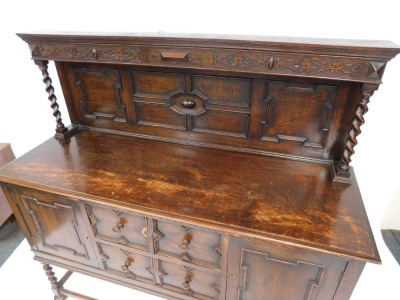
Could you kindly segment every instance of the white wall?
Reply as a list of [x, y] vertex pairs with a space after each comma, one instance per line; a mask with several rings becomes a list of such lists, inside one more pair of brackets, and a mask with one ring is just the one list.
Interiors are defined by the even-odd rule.
[[[44, 29], [50, 30], [150, 32], [162, 31], [167, 32], [240, 34], [338, 38], [375, 39], [388, 39], [400, 44], [400, 18], [393, 0], [369, 1], [273, 1], [175, 1], [143, 1], [136, 3], [132, 1], [31, 1], [13, 0], [0, 3], [1, 70], [0, 75], [1, 90], [0, 101], [0, 142], [11, 142], [15, 153], [19, 156], [53, 135], [55, 124], [39, 70], [30, 59], [27, 45], [18, 38], [14, 33]], [[397, 190], [400, 198], [400, 182], [399, 178], [400, 162], [398, 155], [400, 151], [398, 116], [400, 109], [400, 100], [396, 89], [400, 83], [400, 56], [388, 64], [383, 85], [371, 100], [370, 111], [367, 115], [352, 164], [355, 169], [370, 220], [383, 262], [382, 266], [368, 265], [353, 295], [353, 299], [398, 299], [395, 294], [400, 276], [400, 269], [384, 245], [380, 233], [380, 220], [386, 205]], [[70, 124], [54, 67], [49, 70], [54, 82], [65, 124]], [[385, 297], [380, 296], [383, 291], [390, 291]]]

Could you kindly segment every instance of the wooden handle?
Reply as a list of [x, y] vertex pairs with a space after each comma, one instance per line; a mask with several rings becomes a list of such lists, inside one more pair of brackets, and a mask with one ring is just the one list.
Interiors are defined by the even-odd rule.
[[186, 278], [185, 276], [185, 281], [182, 283], [182, 287], [184, 291], [189, 291], [190, 289], [190, 284], [191, 278], [187, 276]]
[[180, 62], [189, 62], [189, 60], [190, 54], [187, 52], [177, 51], [174, 50], [170, 51], [160, 52], [161, 57], [161, 61]]
[[121, 266], [122, 271], [127, 272], [129, 271], [129, 267], [131, 266], [131, 261], [129, 260], [127, 260], [124, 265]]
[[186, 108], [194, 108], [196, 105], [195, 101], [194, 101], [190, 99], [184, 99], [181, 103], [182, 106]]
[[183, 238], [181, 244], [179, 244], [179, 247], [182, 251], [187, 252], [188, 252], [189, 248], [190, 240], [186, 239], [188, 238]]
[[112, 228], [113, 232], [118, 233], [122, 232], [121, 231], [124, 227], [124, 225], [120, 222], [119, 222], [116, 224], [117, 225]]
[[96, 59], [98, 59], [100, 56], [99, 52], [94, 48], [93, 47], [92, 53], [92, 57]]

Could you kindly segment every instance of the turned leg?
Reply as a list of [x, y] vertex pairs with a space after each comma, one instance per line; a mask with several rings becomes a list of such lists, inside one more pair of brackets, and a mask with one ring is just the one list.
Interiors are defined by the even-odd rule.
[[50, 281], [52, 290], [55, 296], [54, 295], [54, 300], [63, 300], [67, 299], [67, 296], [62, 295], [59, 293], [59, 289], [63, 287], [62, 284], [59, 283], [57, 278], [55, 277], [55, 273], [53, 272], [52, 267], [48, 264], [44, 264], [43, 266], [43, 270], [44, 269], [49, 281]]
[[54, 88], [52, 85], [52, 81], [49, 75], [48, 70], [48, 61], [36, 60], [35, 59], [35, 64], [39, 66], [39, 67], [42, 72], [43, 77], [43, 81], [46, 85], [46, 91], [48, 94], [48, 98], [51, 103], [51, 107], [53, 110], [53, 115], [56, 119], [56, 137], [65, 137], [65, 135], [68, 131], [68, 130], [64, 125], [62, 121], [61, 114], [59, 110], [59, 106], [57, 102], [57, 98], [54, 93]]

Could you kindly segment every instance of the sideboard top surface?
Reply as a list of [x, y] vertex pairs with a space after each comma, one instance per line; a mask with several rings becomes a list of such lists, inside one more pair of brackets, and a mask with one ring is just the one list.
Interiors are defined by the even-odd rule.
[[0, 180], [6, 182], [58, 193], [75, 198], [110, 203], [117, 206], [175, 219], [184, 216], [186, 220], [199, 225], [210, 224], [217, 229], [253, 237], [284, 241], [304, 247], [355, 259], [379, 262], [379, 256], [375, 246], [356, 180], [352, 173], [352, 185], [339, 185], [331, 182], [329, 166], [313, 164], [257, 155], [173, 144], [159, 141], [81, 130], [68, 139], [52, 138], [0, 170]]

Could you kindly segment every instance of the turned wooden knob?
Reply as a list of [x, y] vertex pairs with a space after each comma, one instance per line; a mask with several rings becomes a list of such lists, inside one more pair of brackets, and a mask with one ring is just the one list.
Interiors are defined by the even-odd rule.
[[98, 59], [100, 56], [98, 51], [94, 48], [93, 47], [92, 53], [92, 57], [96, 59]]
[[188, 238], [183, 238], [181, 244], [179, 244], [179, 247], [182, 251], [187, 252], [188, 252], [189, 248], [190, 240], [186, 239]]
[[181, 103], [182, 106], [186, 108], [191, 108], [195, 107], [196, 104], [195, 101], [194, 101], [190, 99], [184, 99]]
[[129, 268], [131, 265], [131, 261], [127, 260], [124, 265], [121, 266], [122, 271], [127, 272], [129, 272]]
[[183, 290], [185, 291], [189, 291], [190, 289], [190, 284], [191, 278], [187, 277], [185, 277], [185, 281], [186, 282], [182, 283]]
[[119, 222], [116, 224], [117, 225], [112, 228], [113, 232], [118, 233], [122, 232], [121, 231], [124, 227], [124, 225], [120, 222]]

